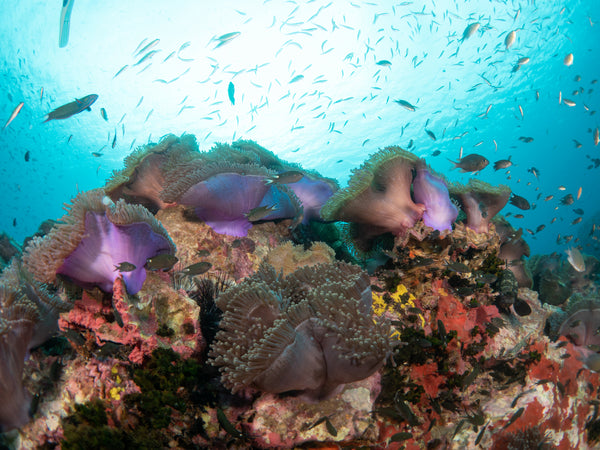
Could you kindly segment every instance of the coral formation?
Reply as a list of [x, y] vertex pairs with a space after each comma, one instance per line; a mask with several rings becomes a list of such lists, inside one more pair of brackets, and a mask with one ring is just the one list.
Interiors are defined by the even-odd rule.
[[220, 368], [224, 385], [236, 392], [249, 387], [272, 393], [299, 391], [315, 398], [322, 398], [331, 394], [339, 385], [363, 379], [375, 372], [383, 363], [391, 348], [388, 339], [388, 329], [384, 323], [373, 323], [370, 317], [371, 295], [367, 274], [357, 267], [340, 262], [302, 267], [286, 277], [277, 274], [271, 266], [263, 264], [256, 273], [240, 284], [223, 293], [217, 300], [217, 306], [225, 312], [210, 354], [214, 365]]
[[[106, 198], [102, 189], [79, 193], [69, 208], [69, 213], [61, 218], [61, 223], [53, 228], [49, 234], [43, 238], [35, 238], [24, 251], [23, 260], [26, 269], [31, 272], [36, 280], [43, 283], [53, 283], [59, 274], [83, 288], [99, 287], [106, 292], [112, 292], [113, 284], [118, 277], [122, 276], [130, 293], [135, 294], [141, 287], [146, 277], [145, 263], [148, 258], [165, 253], [175, 253], [175, 247], [166, 231], [150, 212], [141, 205], [130, 205], [121, 200], [114, 204]], [[121, 270], [117, 269], [123, 262], [134, 266]]]

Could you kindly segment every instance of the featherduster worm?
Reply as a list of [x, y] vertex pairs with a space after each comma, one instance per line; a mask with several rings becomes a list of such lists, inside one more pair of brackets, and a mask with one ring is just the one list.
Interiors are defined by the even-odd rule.
[[218, 297], [217, 304], [224, 314], [210, 354], [212, 364], [220, 368], [223, 383], [234, 392], [249, 387], [272, 393], [299, 391], [313, 398], [321, 399], [334, 393], [339, 385], [367, 378], [381, 367], [390, 350], [389, 327], [385, 322], [374, 322], [371, 317], [371, 293], [368, 274], [356, 266], [339, 262], [302, 267], [286, 277], [264, 262], [256, 273]]
[[36, 324], [39, 319], [39, 313], [34, 304], [28, 300], [26, 296], [4, 284], [0, 284], [0, 421], [0, 433], [23, 426], [29, 421], [29, 412], [30, 397], [23, 387], [22, 376], [24, 362]]
[[[114, 281], [122, 275], [129, 294], [135, 294], [140, 290], [146, 277], [144, 266], [148, 258], [165, 253], [174, 254], [176, 249], [167, 232], [148, 210], [140, 205], [130, 205], [121, 200], [114, 204], [106, 198], [102, 189], [79, 193], [74, 200], [69, 211], [45, 238], [35, 238], [24, 251], [23, 260], [25, 266], [39, 282], [52, 283], [59, 274], [85, 289], [97, 286], [105, 292], [112, 292]], [[133, 270], [120, 272], [115, 268], [125, 261], [134, 266]]]
[[416, 176], [413, 182], [413, 193], [415, 202], [425, 206], [425, 210], [423, 214], [423, 221], [425, 225], [439, 231], [452, 230], [452, 223], [456, 220], [458, 213], [457, 208], [450, 199], [448, 189], [444, 180], [440, 177], [432, 174], [429, 168], [423, 163], [417, 164]]

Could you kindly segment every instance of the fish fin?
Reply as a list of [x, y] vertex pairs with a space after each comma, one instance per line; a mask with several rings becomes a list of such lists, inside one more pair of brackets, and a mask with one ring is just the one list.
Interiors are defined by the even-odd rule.
[[85, 108], [86, 111], [91, 111], [91, 107], [87, 106], [89, 107]]

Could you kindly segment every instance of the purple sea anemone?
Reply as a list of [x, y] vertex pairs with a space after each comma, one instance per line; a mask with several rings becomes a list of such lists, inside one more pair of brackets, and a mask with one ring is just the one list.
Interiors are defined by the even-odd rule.
[[[146, 277], [144, 266], [148, 258], [165, 253], [174, 254], [176, 249], [167, 232], [148, 210], [140, 205], [130, 205], [121, 200], [114, 204], [106, 197], [102, 188], [78, 194], [70, 208], [69, 213], [61, 218], [61, 223], [55, 226], [49, 234], [43, 238], [35, 238], [24, 251], [23, 260], [26, 269], [31, 272], [36, 280], [43, 283], [53, 283], [59, 275], [86, 289], [97, 286], [105, 292], [112, 292], [114, 282], [118, 276], [122, 276], [129, 293], [134, 294], [140, 290]], [[123, 263], [127, 263], [123, 269], [118, 269]]]
[[[161, 195], [164, 200], [192, 207], [197, 217], [206, 222], [215, 232], [244, 238], [253, 224], [247, 217], [250, 212], [262, 206], [273, 206], [275, 210], [268, 219], [294, 217], [299, 213], [300, 205], [294, 194], [285, 188], [270, 187], [266, 183], [266, 178], [275, 173], [257, 165], [222, 162], [205, 165], [189, 164], [184, 167], [178, 167], [168, 174], [167, 186]], [[268, 215], [261, 218], [266, 220]]]
[[423, 162], [417, 165], [416, 176], [413, 182], [413, 193], [415, 202], [425, 206], [425, 210], [423, 214], [423, 221], [425, 225], [439, 231], [452, 230], [452, 224], [456, 219], [458, 215], [458, 208], [454, 205], [450, 199], [448, 189], [445, 181], [440, 177], [432, 174], [430, 170]]
[[335, 180], [324, 178], [312, 173], [305, 173], [302, 179], [297, 182], [287, 185], [293, 191], [299, 199], [304, 209], [304, 214], [302, 223], [306, 224], [311, 220], [323, 220], [320, 213], [322, 207], [339, 188]]
[[489, 224], [493, 217], [505, 206], [509, 199], [511, 194], [510, 188], [504, 185], [494, 186], [477, 179], [470, 179], [467, 185], [463, 185], [456, 183], [450, 186], [450, 194], [458, 200], [467, 217], [466, 224], [468, 228], [478, 233], [487, 233], [489, 230]]
[[3, 284], [0, 284], [0, 419], [0, 433], [23, 426], [29, 421], [29, 412], [30, 397], [24, 388], [22, 382], [22, 374], [26, 355], [39, 315], [37, 308], [29, 301], [25, 295]]
[[212, 364], [220, 368], [224, 385], [236, 392], [247, 387], [273, 393], [299, 391], [313, 398], [320, 399], [332, 394], [340, 385], [366, 378], [381, 367], [390, 350], [389, 327], [384, 323], [375, 323], [371, 317], [371, 293], [368, 274], [356, 266], [339, 262], [302, 267], [286, 277], [278, 275], [273, 267], [264, 262], [256, 273], [236, 286], [229, 289], [218, 297], [217, 305], [224, 313], [216, 338], [210, 353]]
[[367, 234], [373, 236], [390, 232], [396, 235], [402, 235], [409, 229], [421, 218], [425, 209], [423, 205], [414, 203], [411, 197], [411, 187], [413, 180], [413, 170], [419, 160], [417, 156], [398, 147], [392, 146], [383, 149], [373, 155], [360, 167], [354, 170], [347, 187], [336, 192], [321, 209], [321, 216], [326, 220], [334, 220], [352, 222], [362, 225], [361, 230]]

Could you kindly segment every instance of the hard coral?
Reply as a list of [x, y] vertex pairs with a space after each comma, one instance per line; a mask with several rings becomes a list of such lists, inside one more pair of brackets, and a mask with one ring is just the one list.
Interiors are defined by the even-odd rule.
[[450, 199], [448, 190], [445, 180], [439, 176], [434, 175], [424, 162], [417, 166], [416, 176], [413, 182], [413, 191], [415, 203], [425, 205], [425, 210], [423, 214], [423, 220], [426, 226], [431, 227], [439, 231], [452, 230], [452, 224], [456, 219], [458, 215], [458, 209]]
[[[59, 274], [83, 288], [99, 287], [106, 292], [112, 292], [114, 282], [119, 276], [123, 277], [129, 293], [134, 294], [139, 291], [146, 277], [144, 266], [148, 258], [165, 253], [175, 253], [175, 247], [166, 231], [147, 209], [140, 205], [130, 205], [121, 200], [114, 204], [106, 198], [102, 189], [97, 189], [80, 193], [69, 207], [69, 211], [45, 238], [35, 238], [25, 250], [23, 257], [25, 268], [31, 272], [36, 280], [43, 283], [52, 283]], [[134, 269], [120, 272], [116, 267], [125, 262], [134, 265]]]
[[23, 425], [29, 421], [29, 395], [24, 389], [22, 383], [22, 375], [25, 358], [35, 326], [39, 319], [39, 312], [33, 303], [29, 301], [25, 295], [1, 283], [0, 285], [0, 433]]
[[467, 217], [466, 226], [477, 233], [488, 233], [490, 221], [507, 203], [511, 195], [511, 191], [509, 187], [504, 185], [494, 186], [477, 179], [470, 179], [467, 185], [455, 184], [451, 185], [450, 190], [451, 195], [459, 201], [461, 206]]
[[217, 306], [225, 312], [210, 354], [213, 365], [220, 367], [223, 383], [235, 393], [246, 387], [273, 393], [299, 391], [313, 398], [321, 399], [333, 393], [338, 386], [368, 377], [381, 367], [390, 350], [388, 339], [389, 329], [386, 323], [375, 323], [371, 318], [371, 294], [368, 275], [358, 267], [339, 262], [302, 267], [286, 277], [277, 274], [271, 266], [263, 263], [258, 272], [219, 296]]
[[423, 205], [415, 204], [411, 197], [411, 187], [413, 179], [413, 170], [419, 160], [417, 156], [396, 146], [391, 146], [383, 149], [373, 155], [359, 168], [354, 170], [347, 187], [336, 192], [322, 208], [321, 215], [326, 220], [338, 220], [359, 223], [372, 236], [389, 232], [396, 234], [403, 234], [421, 218], [425, 209]]

